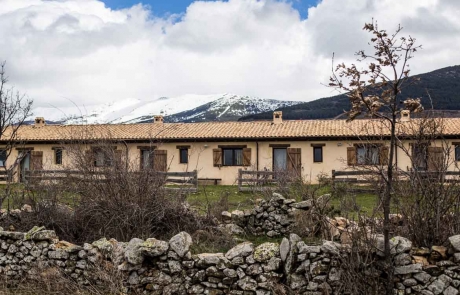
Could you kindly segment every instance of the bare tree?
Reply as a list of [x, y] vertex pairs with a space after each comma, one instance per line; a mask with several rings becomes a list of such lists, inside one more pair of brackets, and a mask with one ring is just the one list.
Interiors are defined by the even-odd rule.
[[[14, 147], [18, 145], [18, 131], [25, 121], [31, 114], [31, 108], [33, 101], [13, 88], [7, 88], [6, 85], [8, 81], [8, 78], [5, 71], [6, 62], [0, 63], [0, 141], [1, 145], [0, 152], [3, 159], [2, 167], [4, 171], [5, 178], [8, 184], [12, 179], [13, 175], [12, 174], [15, 165], [10, 165], [10, 168], [7, 167], [6, 162], [10, 155]], [[0, 205], [10, 195], [11, 187], [7, 185], [0, 199]]]
[[389, 34], [384, 30], [379, 30], [376, 20], [366, 24], [363, 29], [373, 35], [369, 44], [373, 46], [374, 52], [370, 55], [363, 50], [357, 51], [358, 61], [365, 67], [361, 70], [355, 63], [348, 66], [343, 63], [336, 66], [331, 76], [329, 86], [341, 90], [347, 91], [352, 108], [347, 113], [349, 122], [362, 115], [382, 119], [389, 127], [390, 140], [389, 155], [386, 170], [382, 175], [384, 182], [384, 188], [381, 194], [384, 219], [383, 223], [384, 245], [384, 250], [388, 280], [386, 287], [386, 294], [393, 294], [393, 279], [391, 273], [390, 238], [390, 207], [393, 191], [394, 173], [397, 168], [394, 163], [396, 144], [398, 139], [397, 128], [402, 110], [407, 110], [413, 112], [419, 112], [423, 110], [420, 99], [414, 98], [403, 98], [403, 88], [409, 84], [409, 61], [413, 58], [414, 54], [421, 46], [416, 45], [414, 37], [399, 36], [403, 28], [399, 25], [394, 34]]

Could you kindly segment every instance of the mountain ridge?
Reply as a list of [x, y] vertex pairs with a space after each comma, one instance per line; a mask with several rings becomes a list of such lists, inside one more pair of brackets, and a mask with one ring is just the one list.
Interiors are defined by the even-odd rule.
[[[410, 78], [419, 78], [420, 80], [415, 84], [409, 86], [402, 91], [403, 97], [420, 98], [425, 109], [431, 109], [431, 103], [433, 103], [433, 109], [439, 112], [444, 110], [449, 111], [456, 111], [456, 116], [460, 116], [460, 65], [456, 65], [413, 76]], [[334, 96], [326, 97], [275, 110], [283, 112], [283, 118], [290, 120], [313, 119], [325, 119], [342, 118], [345, 110], [351, 109], [348, 97], [344, 94]], [[253, 114], [240, 118], [239, 121], [269, 120], [272, 116], [272, 112], [263, 112], [265, 113]]]

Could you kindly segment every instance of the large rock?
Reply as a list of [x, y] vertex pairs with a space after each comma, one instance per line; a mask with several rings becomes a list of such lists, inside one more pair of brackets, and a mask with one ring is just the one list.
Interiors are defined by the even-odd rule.
[[456, 235], [448, 238], [449, 241], [451, 245], [456, 252], [460, 252], [460, 235]]
[[47, 230], [43, 227], [34, 226], [31, 230], [24, 234], [24, 240], [46, 241], [51, 241], [49, 242], [57, 241], [57, 236], [55, 232], [51, 230]]
[[180, 232], [180, 233], [171, 238], [169, 242], [169, 245], [172, 250], [177, 253], [180, 257], [184, 257], [187, 252], [189, 251], [190, 247], [192, 244], [192, 239], [190, 235], [188, 233], [184, 232]]
[[84, 249], [83, 248], [83, 247], [77, 245], [64, 241], [59, 241], [59, 242], [55, 244], [56, 249], [61, 249], [67, 252], [71, 253], [78, 252]]
[[280, 246], [280, 255], [283, 262], [286, 261], [288, 255], [290, 250], [290, 243], [288, 239], [287, 238], [283, 238], [281, 243]]
[[125, 255], [125, 257], [130, 264], [136, 265], [140, 264], [144, 261], [144, 257], [140, 249], [140, 245], [144, 242], [143, 240], [136, 238], [132, 238], [129, 242], [126, 248]]
[[324, 241], [321, 247], [321, 250], [322, 252], [334, 255], [339, 255], [339, 250], [340, 244], [336, 243], [332, 241]]
[[239, 244], [228, 251], [225, 255], [226, 258], [230, 260], [231, 260], [236, 257], [246, 257], [253, 253], [254, 251], [254, 247], [252, 243], [250, 242], [246, 242]]
[[257, 282], [253, 279], [248, 276], [243, 277], [245, 278], [240, 279], [237, 283], [240, 288], [245, 291], [256, 291], [257, 287]]
[[222, 228], [228, 233], [232, 235], [241, 235], [245, 234], [245, 232], [243, 228], [233, 223], [228, 223], [230, 224], [225, 224]]
[[223, 253], [202, 253], [196, 255], [196, 265], [201, 268], [211, 266], [218, 266], [218, 268], [221, 266], [229, 265], [230, 263], [228, 259], [226, 259]]
[[[392, 238], [391, 238], [389, 242], [390, 246], [390, 253], [393, 255], [408, 252], [411, 250], [412, 246], [412, 242], [408, 239], [403, 237], [397, 236]], [[383, 235], [379, 235], [376, 240], [377, 255], [381, 256], [382, 258], [384, 255], [384, 239]]]
[[255, 248], [254, 253], [254, 259], [259, 262], [265, 262], [278, 255], [279, 255], [279, 244], [277, 243], [272, 243], [268, 242], [262, 244]]
[[143, 242], [139, 245], [139, 249], [143, 255], [147, 256], [152, 257], [160, 256], [166, 253], [169, 248], [169, 244], [167, 242], [155, 239], [156, 238], [150, 238]]
[[312, 206], [312, 202], [311, 200], [308, 200], [304, 201], [292, 204], [290, 206], [297, 209], [305, 210], [309, 210]]
[[412, 265], [408, 265], [395, 267], [394, 272], [397, 275], [404, 275], [414, 273], [420, 273], [422, 270], [422, 265], [420, 264], [410, 264]]

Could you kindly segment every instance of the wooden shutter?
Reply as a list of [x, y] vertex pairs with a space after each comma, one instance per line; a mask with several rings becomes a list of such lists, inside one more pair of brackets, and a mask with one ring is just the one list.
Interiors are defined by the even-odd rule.
[[121, 168], [123, 167], [122, 163], [123, 165], [122, 158], [122, 150], [114, 150], [114, 166], [117, 168]]
[[287, 148], [287, 161], [288, 159], [287, 167], [288, 171], [295, 174], [300, 175], [301, 169], [301, 149], [299, 148]]
[[41, 151], [31, 151], [31, 157], [30, 170], [42, 170], [43, 168], [43, 152]]
[[380, 146], [379, 149], [379, 157], [380, 165], [388, 165], [389, 149], [387, 146]]
[[428, 170], [431, 171], [443, 171], [444, 161], [443, 153], [444, 151], [442, 147], [429, 147], [427, 148], [428, 154]]
[[153, 153], [153, 166], [155, 171], [166, 172], [167, 170], [167, 151], [165, 150], [155, 150]]
[[347, 147], [347, 162], [348, 166], [351, 166], [356, 165], [356, 147]]
[[222, 166], [222, 149], [218, 148], [219, 149], [213, 149], [213, 166], [216, 167]]
[[251, 164], [251, 149], [249, 148], [243, 148], [243, 166], [250, 166]]

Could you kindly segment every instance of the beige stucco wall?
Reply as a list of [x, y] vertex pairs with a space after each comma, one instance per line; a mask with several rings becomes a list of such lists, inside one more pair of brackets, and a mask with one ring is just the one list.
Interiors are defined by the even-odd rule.
[[[330, 177], [332, 170], [339, 170], [354, 169], [347, 166], [347, 147], [363, 142], [357, 141], [335, 141], [285, 141], [279, 142], [275, 141], [253, 142], [199, 142], [187, 143], [183, 142], [155, 144], [156, 148], [167, 151], [169, 171], [177, 172], [198, 170], [198, 178], [222, 178], [221, 184], [230, 185], [237, 184], [238, 169], [255, 170], [272, 169], [273, 149], [270, 144], [289, 144], [291, 148], [301, 148], [302, 175], [305, 180], [315, 183], [318, 175], [324, 173]], [[251, 166], [245, 167], [238, 166], [226, 167], [213, 167], [213, 150], [220, 145], [245, 145], [251, 149]], [[54, 165], [54, 152], [52, 148], [59, 145], [43, 144], [28, 144], [19, 148], [34, 148], [34, 151], [43, 151], [43, 168], [49, 170], [62, 169], [71, 165], [70, 157], [67, 151], [63, 151], [63, 165]], [[150, 144], [128, 143], [128, 156], [131, 169], [138, 170], [140, 161], [140, 151], [139, 146], [146, 146]], [[402, 149], [397, 149], [398, 168], [405, 170], [410, 169], [411, 165], [409, 155]], [[450, 147], [450, 170], [454, 170], [457, 163], [453, 161], [454, 157], [454, 149], [451, 141], [434, 141], [431, 146], [441, 146]], [[313, 148], [310, 144], [323, 144], [323, 163], [313, 163]], [[189, 164], [179, 164], [179, 152], [178, 145], [189, 145]], [[20, 151], [14, 149], [7, 162], [7, 166], [12, 166]], [[405, 149], [410, 152], [410, 140], [404, 143]], [[125, 151], [125, 145], [118, 144], [116, 148]], [[258, 147], [258, 168], [257, 165], [257, 145]]]

